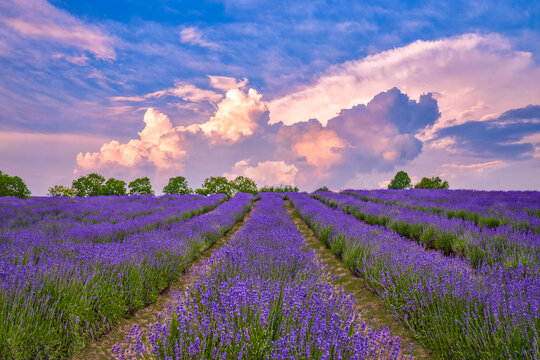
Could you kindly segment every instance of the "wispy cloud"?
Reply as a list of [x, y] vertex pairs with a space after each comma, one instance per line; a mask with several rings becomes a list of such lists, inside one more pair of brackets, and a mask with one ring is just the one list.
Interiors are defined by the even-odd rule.
[[208, 41], [203, 38], [203, 34], [198, 28], [191, 26], [192, 27], [187, 27], [181, 30], [180, 33], [181, 42], [186, 43], [192, 45], [196, 45], [198, 46], [211, 48], [215, 49], [219, 47], [219, 44]]
[[0, 6], [0, 20], [8, 27], [24, 37], [38, 38], [56, 42], [90, 52], [97, 58], [108, 60], [114, 60], [116, 56], [114, 47], [115, 39], [97, 26], [86, 24], [80, 20], [66, 12], [56, 8], [44, 0], [24, 0], [12, 1], [8, 0]]
[[235, 78], [223, 76], [218, 76], [208, 75], [210, 82], [210, 86], [214, 88], [219, 90], [226, 91], [233, 89], [243, 88], [248, 84], [248, 79], [246, 78], [238, 82]]

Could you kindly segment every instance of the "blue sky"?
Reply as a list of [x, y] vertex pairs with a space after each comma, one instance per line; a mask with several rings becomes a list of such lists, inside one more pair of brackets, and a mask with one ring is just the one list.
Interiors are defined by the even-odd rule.
[[128, 180], [140, 176], [151, 176], [158, 193], [170, 175], [185, 175], [195, 188], [209, 175], [251, 176], [261, 184], [293, 183], [309, 191], [318, 186], [369, 188], [383, 187], [397, 170], [406, 170], [415, 181], [424, 176], [444, 176], [453, 188], [540, 190], [537, 179], [540, 174], [540, 2], [472, 1], [468, 2], [346, 1], [327, 2], [197, 1], [6, 1], [0, 3], [0, 170], [23, 177], [35, 195], [44, 195], [48, 187], [57, 184], [70, 185], [73, 178], [94, 171]]

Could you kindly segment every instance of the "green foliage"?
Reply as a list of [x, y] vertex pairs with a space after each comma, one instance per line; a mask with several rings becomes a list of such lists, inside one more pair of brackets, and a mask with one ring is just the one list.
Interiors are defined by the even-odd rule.
[[322, 186], [324, 187], [321, 187], [314, 191], [329, 191], [329, 190], [326, 186]]
[[411, 188], [411, 180], [407, 173], [403, 171], [398, 171], [388, 186], [388, 189], [406, 189]]
[[120, 180], [113, 178], [109, 178], [105, 183], [102, 190], [102, 194], [105, 195], [111, 195], [122, 196], [126, 195], [127, 192], [126, 187], [126, 182], [122, 180]]
[[86, 176], [82, 176], [72, 182], [72, 188], [75, 192], [75, 196], [81, 197], [88, 196], [98, 196], [103, 194], [103, 186], [105, 181], [104, 177], [96, 173], [91, 173]]
[[258, 191], [261, 192], [273, 192], [277, 193], [292, 192], [298, 192], [299, 188], [295, 186], [294, 187], [290, 185], [282, 185], [278, 186], [265, 186]]
[[23, 180], [17, 176], [11, 176], [0, 171], [0, 196], [10, 196], [21, 198], [26, 198], [30, 197], [30, 192]]
[[168, 194], [188, 194], [193, 193], [193, 190], [188, 187], [188, 184], [186, 179], [182, 176], [176, 176], [178, 177], [174, 177], [170, 178], [168, 183], [163, 189], [163, 193]]
[[414, 187], [418, 189], [448, 189], [449, 185], [447, 181], [445, 179], [444, 181], [438, 177], [426, 178], [428, 177], [423, 177], [421, 181], [417, 184]]
[[206, 196], [210, 194], [207, 189], [197, 188], [194, 192], [197, 194], [201, 195]]
[[75, 193], [74, 189], [60, 185], [56, 185], [54, 186], [49, 188], [48, 191], [48, 195], [51, 196], [55, 196], [74, 197]]
[[128, 188], [129, 186], [129, 194], [132, 195], [137, 194], [141, 195], [148, 194], [154, 194], [154, 192], [151, 185], [150, 180], [148, 177], [142, 177], [144, 178], [140, 178], [136, 179], [129, 183]]
[[254, 195], [258, 193], [257, 185], [254, 180], [251, 179], [247, 177], [242, 176], [238, 176], [232, 181], [231, 182], [235, 190], [239, 192], [249, 193], [254, 194]]
[[205, 195], [217, 193], [223, 193], [230, 197], [237, 191], [233, 183], [229, 181], [224, 177], [210, 177], [205, 179], [202, 185], [202, 189], [198, 189], [195, 191], [199, 194]]

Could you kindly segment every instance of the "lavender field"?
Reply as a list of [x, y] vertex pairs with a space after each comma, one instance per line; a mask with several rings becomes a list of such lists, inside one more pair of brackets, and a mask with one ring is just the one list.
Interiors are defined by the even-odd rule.
[[[109, 352], [114, 359], [404, 359], [416, 356], [410, 345], [385, 326], [361, 317], [356, 297], [340, 285], [316, 249], [311, 249], [287, 209], [291, 207], [330, 251], [379, 298], [384, 310], [392, 315], [415, 338], [414, 346], [426, 348], [430, 358], [453, 359], [540, 359], [540, 192], [492, 192], [413, 189], [409, 190], [346, 190], [342, 192], [236, 194], [230, 198], [222, 194], [198, 195], [62, 197], [0, 198], [0, 359], [64, 359], [76, 357], [86, 347], [108, 336], [118, 323], [151, 304], [204, 253], [211, 254], [193, 270], [193, 279], [180, 291], [173, 292], [166, 306], [148, 323], [135, 323]], [[217, 249], [213, 247], [220, 239], [225, 243]]]

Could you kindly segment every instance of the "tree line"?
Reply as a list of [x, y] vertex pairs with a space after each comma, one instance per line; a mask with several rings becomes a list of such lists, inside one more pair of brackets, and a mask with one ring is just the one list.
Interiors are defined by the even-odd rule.
[[[449, 185], [448, 181], [444, 180], [444, 182], [439, 176], [430, 178], [426, 177], [423, 177], [420, 182], [414, 185], [414, 188], [419, 189], [448, 189]], [[413, 188], [409, 175], [404, 171], [398, 171], [388, 186], [388, 189], [408, 189]]]
[[[128, 184], [124, 181], [113, 178], [106, 179], [101, 175], [96, 173], [92, 173], [85, 176], [82, 176], [72, 182], [71, 188], [59, 185], [49, 188], [49, 196], [63, 196], [76, 197], [89, 196], [112, 195], [120, 196], [127, 195], [135, 195], [154, 194], [154, 190], [148, 177], [137, 178]], [[299, 192], [298, 187], [287, 185], [258, 187], [254, 180], [243, 176], [239, 176], [232, 180], [222, 177], [209, 177], [205, 179], [201, 187], [194, 190], [190, 188], [185, 177], [181, 176], [171, 177], [163, 189], [163, 194], [196, 194], [207, 195], [215, 193], [223, 193], [230, 197], [237, 192], [243, 192], [255, 194], [262, 192]]]
[[[48, 196], [84, 197], [89, 196], [114, 195], [118, 196], [142, 194], [155, 194], [148, 176], [139, 178], [128, 183], [112, 177], [108, 179], [97, 173], [92, 173], [72, 181], [71, 187], [56, 185], [48, 189]], [[212, 176], [205, 179], [200, 188], [194, 190], [189, 187], [186, 178], [182, 176], [171, 177], [163, 189], [163, 194], [188, 194], [192, 193], [204, 195], [215, 193], [223, 193], [230, 197], [237, 192], [243, 192], [255, 194], [262, 192], [299, 192], [299, 187], [288, 185], [258, 187], [254, 180], [244, 176], [239, 176], [232, 180], [229, 180], [223, 176], [219, 177]], [[398, 171], [388, 186], [389, 189], [429, 188], [436, 189], [445, 189], [449, 188], [448, 182], [437, 177], [429, 178], [425, 177], [418, 183], [413, 186], [407, 173], [403, 171]], [[17, 176], [11, 176], [0, 171], [0, 196], [9, 196], [23, 198], [28, 198], [31, 194], [23, 180]], [[316, 191], [327, 191], [328, 187], [323, 186]]]

